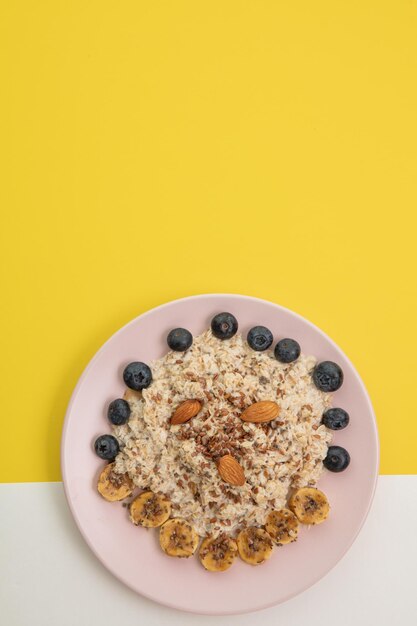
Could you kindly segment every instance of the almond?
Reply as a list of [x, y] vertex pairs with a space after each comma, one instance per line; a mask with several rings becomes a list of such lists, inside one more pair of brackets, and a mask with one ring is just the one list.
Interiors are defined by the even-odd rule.
[[198, 414], [202, 407], [202, 404], [199, 400], [193, 399], [191, 400], [187, 400], [180, 404], [177, 408], [173, 414], [171, 418], [171, 424], [176, 425], [185, 423]]
[[280, 406], [272, 401], [261, 401], [253, 404], [246, 409], [240, 416], [243, 421], [255, 423], [262, 423], [271, 421], [279, 416], [280, 410]]
[[221, 457], [218, 462], [218, 470], [221, 477], [224, 481], [232, 485], [237, 486], [242, 486], [245, 482], [245, 477], [243, 469], [236, 459], [232, 455], [228, 454]]

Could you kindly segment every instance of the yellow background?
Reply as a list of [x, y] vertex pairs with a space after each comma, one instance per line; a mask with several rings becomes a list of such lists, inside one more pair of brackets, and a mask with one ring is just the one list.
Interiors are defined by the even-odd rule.
[[0, 250], [1, 264], [1, 481], [59, 480], [59, 440], [65, 409], [73, 388], [85, 365], [108, 336], [137, 314], [171, 299], [202, 292], [232, 292], [258, 296], [290, 307], [323, 328], [353, 360], [369, 389], [377, 414], [382, 446], [382, 473], [417, 473], [416, 348], [416, 269], [417, 11], [416, 2], [378, 0], [297, 2], [259, 1], [176, 2], [18, 0], [0, 3], [2, 165]]

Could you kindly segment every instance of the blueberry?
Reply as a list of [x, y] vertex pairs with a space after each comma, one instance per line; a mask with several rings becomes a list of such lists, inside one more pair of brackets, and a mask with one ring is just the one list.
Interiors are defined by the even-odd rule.
[[123, 399], [116, 399], [109, 404], [107, 415], [109, 420], [112, 424], [116, 425], [120, 425], [124, 424], [128, 421], [131, 411], [128, 402]]
[[317, 388], [326, 392], [332, 392], [337, 390], [341, 387], [344, 378], [342, 369], [335, 363], [331, 361], [324, 361], [317, 364], [313, 371], [313, 380]]
[[340, 408], [330, 408], [323, 413], [322, 419], [322, 423], [328, 428], [332, 430], [340, 430], [346, 428], [349, 423], [349, 415], [344, 409]]
[[193, 342], [193, 337], [191, 333], [187, 330], [183, 328], [177, 328], [170, 331], [168, 335], [167, 340], [168, 345], [171, 350], [180, 352], [188, 350], [191, 346]]
[[235, 335], [238, 329], [238, 323], [236, 319], [231, 313], [224, 312], [217, 315], [212, 319], [211, 323], [211, 327], [213, 335], [219, 339], [229, 339]]
[[326, 457], [323, 462], [324, 466], [330, 471], [335, 472], [340, 472], [345, 470], [348, 466], [350, 462], [350, 456], [346, 449], [342, 447], [338, 446], [330, 446]]
[[94, 446], [95, 451], [97, 455], [101, 458], [105, 460], [113, 460], [117, 455], [119, 451], [119, 445], [117, 440], [114, 436], [106, 434], [98, 437], [95, 441]]
[[132, 389], [138, 391], [143, 389], [149, 387], [152, 381], [152, 373], [149, 367], [145, 363], [139, 362], [132, 362], [124, 369], [123, 376], [124, 381], [127, 386]]
[[247, 336], [247, 340], [249, 345], [253, 350], [258, 351], [263, 351], [268, 349], [271, 345], [273, 341], [273, 336], [270, 330], [263, 326], [256, 326], [251, 328]]
[[295, 361], [300, 355], [301, 350], [298, 342], [290, 338], [284, 338], [277, 343], [274, 350], [275, 358], [279, 361], [283, 363], [289, 363]]

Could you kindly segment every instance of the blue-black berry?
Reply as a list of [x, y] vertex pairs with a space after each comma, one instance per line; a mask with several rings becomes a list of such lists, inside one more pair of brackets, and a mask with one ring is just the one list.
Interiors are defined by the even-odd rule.
[[273, 341], [273, 336], [270, 330], [263, 326], [256, 326], [251, 328], [247, 336], [247, 341], [249, 345], [253, 350], [258, 351], [263, 351], [268, 349], [271, 345]]
[[343, 429], [347, 427], [349, 423], [349, 415], [344, 409], [340, 408], [330, 408], [323, 413], [322, 419], [322, 423], [328, 428], [332, 430], [339, 430]]
[[183, 328], [175, 328], [168, 333], [167, 341], [169, 348], [174, 351], [184, 351], [188, 350], [191, 346], [193, 342], [193, 337], [191, 333], [187, 330]]
[[317, 388], [325, 392], [333, 392], [337, 390], [341, 387], [344, 378], [342, 369], [335, 363], [331, 361], [323, 361], [316, 365], [313, 371], [313, 380]]
[[326, 457], [323, 462], [324, 466], [330, 471], [335, 472], [340, 472], [345, 470], [348, 466], [350, 462], [350, 456], [346, 449], [342, 447], [338, 446], [330, 446]]
[[289, 363], [295, 361], [300, 355], [301, 351], [300, 346], [296, 340], [289, 338], [284, 338], [277, 343], [274, 350], [275, 358], [279, 361], [283, 363]]
[[127, 401], [121, 398], [114, 400], [109, 404], [107, 415], [110, 422], [115, 425], [120, 425], [125, 424], [128, 420], [131, 412], [130, 407]]
[[232, 314], [224, 312], [217, 315], [212, 319], [211, 323], [211, 327], [213, 335], [219, 339], [224, 340], [229, 339], [235, 335], [238, 329], [238, 323], [236, 318]]
[[144, 363], [140, 362], [132, 362], [124, 368], [123, 377], [124, 381], [126, 385], [130, 388], [134, 390], [139, 391], [146, 388], [151, 384], [152, 380], [152, 373], [148, 365]]
[[117, 455], [119, 451], [119, 445], [117, 440], [114, 436], [106, 434], [98, 437], [95, 441], [94, 446], [95, 451], [98, 456], [103, 459], [108, 461], [114, 460]]

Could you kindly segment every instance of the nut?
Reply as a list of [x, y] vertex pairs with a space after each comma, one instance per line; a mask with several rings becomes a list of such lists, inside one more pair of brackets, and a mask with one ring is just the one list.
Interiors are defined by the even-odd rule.
[[272, 401], [261, 401], [253, 404], [243, 411], [240, 417], [243, 421], [254, 423], [260, 423], [269, 422], [275, 419], [279, 415], [280, 411], [280, 406]]
[[202, 404], [199, 400], [193, 399], [191, 400], [187, 400], [180, 404], [177, 408], [173, 414], [171, 418], [171, 424], [176, 425], [185, 423], [198, 414], [202, 407]]
[[236, 459], [230, 454], [226, 454], [219, 459], [218, 464], [218, 470], [221, 477], [224, 481], [232, 485], [237, 486], [242, 486], [245, 482], [245, 477], [243, 469]]

